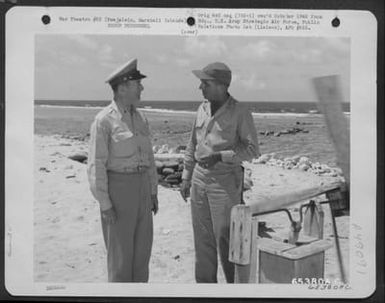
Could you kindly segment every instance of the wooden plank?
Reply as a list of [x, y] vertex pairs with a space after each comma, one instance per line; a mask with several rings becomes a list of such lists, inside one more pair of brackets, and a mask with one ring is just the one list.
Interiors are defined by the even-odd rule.
[[318, 240], [306, 245], [299, 246], [294, 248], [283, 251], [281, 255], [282, 256], [286, 258], [295, 260], [308, 257], [308, 256], [317, 254], [326, 250], [332, 247], [333, 246], [331, 242], [326, 240]]
[[252, 218], [251, 214], [250, 207], [243, 205], [235, 205], [231, 211], [230, 234], [229, 257], [229, 261], [238, 264], [243, 265], [250, 264], [251, 235], [251, 222]]
[[252, 226], [251, 233], [251, 249], [250, 264], [249, 283], [256, 283], [258, 279], [257, 278], [257, 274], [259, 270], [259, 259], [258, 240], [259, 242], [258, 233], [258, 218], [256, 217], [252, 219], [251, 228]]
[[277, 255], [281, 255], [283, 251], [285, 251], [289, 249], [292, 249], [296, 247], [295, 245], [267, 238], [259, 238], [258, 241], [258, 249], [270, 253], [268, 254]]
[[313, 82], [318, 98], [319, 102], [318, 104], [320, 109], [324, 116], [328, 131], [336, 150], [337, 156], [337, 164], [342, 170], [346, 181], [349, 187], [350, 181], [350, 139], [347, 119], [343, 113], [341, 103], [343, 99], [339, 76], [335, 75], [328, 76], [315, 78], [314, 77]]
[[296, 203], [310, 199], [320, 195], [324, 194], [329, 191], [341, 188], [344, 184], [337, 180], [331, 183], [325, 184], [320, 184], [319, 186], [315, 186], [299, 191], [293, 192], [288, 194], [271, 196], [257, 196], [253, 197], [253, 201], [248, 201], [247, 204], [250, 208], [252, 214], [263, 212], [270, 211], [278, 209], [285, 208]]
[[231, 211], [229, 256], [229, 261], [235, 263], [234, 282], [237, 283], [249, 283], [250, 278], [251, 260], [252, 219], [250, 208], [242, 203], [233, 207]]
[[235, 264], [235, 275], [234, 279], [235, 283], [256, 283], [257, 281], [258, 266], [259, 262], [258, 257], [258, 219], [253, 217], [251, 224], [251, 246], [250, 259], [250, 263], [245, 265]]
[[314, 237], [305, 235], [303, 234], [305, 233], [301, 232], [299, 237], [296, 243], [296, 245], [306, 245], [312, 243], [312, 242], [320, 240], [318, 237]]

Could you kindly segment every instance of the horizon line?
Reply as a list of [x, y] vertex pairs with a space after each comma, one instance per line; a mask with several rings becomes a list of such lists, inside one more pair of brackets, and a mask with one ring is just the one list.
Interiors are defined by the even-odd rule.
[[[65, 102], [70, 102], [74, 101], [79, 102], [109, 102], [112, 100], [110, 99], [99, 100], [85, 99], [38, 99], [34, 99], [34, 102], [40, 101], [44, 101]], [[273, 100], [265, 101], [245, 100], [237, 100], [240, 102], [274, 102], [279, 103], [277, 102], [294, 103], [300, 103], [304, 102], [313, 103], [318, 103], [318, 101], [298, 101], [290, 100], [292, 101]], [[139, 100], [142, 102], [202, 102], [205, 100]], [[340, 101], [343, 103], [352, 103], [349, 101]]]

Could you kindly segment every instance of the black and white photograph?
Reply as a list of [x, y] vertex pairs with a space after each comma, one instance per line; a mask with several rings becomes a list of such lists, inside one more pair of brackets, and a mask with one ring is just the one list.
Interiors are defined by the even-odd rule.
[[[23, 32], [29, 52], [21, 47], [8, 58], [7, 133], [7, 165], [15, 167], [7, 176], [6, 233], [13, 236], [6, 242], [6, 279], [17, 294], [28, 292], [44, 295], [71, 294], [138, 296], [158, 295], [269, 297], [274, 289], [283, 289], [278, 297], [360, 297], [373, 291], [375, 240], [375, 166], [375, 72], [374, 42], [363, 45], [369, 39], [355, 29], [354, 20], [375, 27], [370, 16], [364, 13], [340, 14], [341, 26], [332, 23], [334, 15], [325, 11], [215, 10], [172, 10], [169, 17], [156, 9], [86, 10], [71, 15], [69, 8], [51, 10], [47, 24], [40, 20], [29, 29], [16, 27], [16, 17], [24, 16], [25, 10], [13, 11], [8, 29]], [[12, 269], [16, 263], [24, 264], [25, 274], [20, 279]], [[14, 85], [19, 76], [29, 83], [24, 91]], [[23, 191], [11, 185], [24, 179], [28, 187]], [[18, 218], [14, 199], [27, 211]], [[17, 116], [25, 121], [25, 130], [14, 120]], [[87, 294], [93, 282], [99, 289]], [[12, 40], [8, 45], [13, 50], [18, 42]], [[44, 11], [36, 9], [30, 18]], [[369, 284], [360, 290], [363, 279]], [[25, 68], [16, 76], [22, 63]]]

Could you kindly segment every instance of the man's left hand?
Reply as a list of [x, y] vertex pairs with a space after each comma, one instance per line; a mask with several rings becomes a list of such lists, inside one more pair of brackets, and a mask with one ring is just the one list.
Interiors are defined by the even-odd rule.
[[200, 160], [199, 158], [198, 164], [204, 168], [208, 168], [206, 169], [213, 167], [216, 163], [222, 161], [220, 152], [214, 152], [209, 155], [201, 158]]
[[153, 211], [154, 215], [156, 215], [158, 211], [159, 207], [158, 206], [158, 200], [157, 195], [151, 195], [152, 208], [151, 210]]

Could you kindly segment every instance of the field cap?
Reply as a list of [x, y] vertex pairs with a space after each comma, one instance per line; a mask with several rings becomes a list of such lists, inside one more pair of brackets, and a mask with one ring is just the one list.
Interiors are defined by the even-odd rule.
[[111, 85], [115, 85], [123, 83], [129, 80], [136, 80], [141, 79], [146, 77], [145, 75], [141, 74], [139, 70], [137, 68], [137, 59], [132, 59], [127, 62], [121, 66], [116, 69], [106, 80], [106, 83], [108, 83]]
[[215, 62], [209, 64], [201, 70], [194, 70], [192, 71], [195, 76], [202, 80], [216, 80], [221, 83], [226, 85], [229, 86], [231, 82], [231, 71], [227, 65], [223, 63], [219, 62]]

